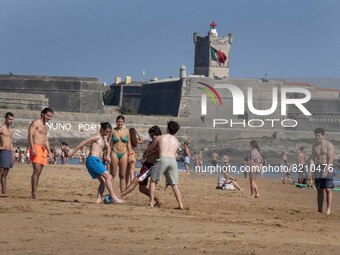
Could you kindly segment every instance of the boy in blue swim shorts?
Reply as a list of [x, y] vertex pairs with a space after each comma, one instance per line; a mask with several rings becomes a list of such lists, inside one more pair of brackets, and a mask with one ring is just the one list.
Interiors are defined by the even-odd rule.
[[[100, 183], [98, 189], [98, 193], [96, 203], [103, 203], [103, 194], [106, 186], [108, 190], [111, 198], [111, 203], [122, 203], [123, 201], [116, 196], [113, 191], [112, 182], [112, 176], [107, 170], [103, 164], [101, 158], [101, 154], [104, 148], [108, 151], [106, 155], [110, 155], [110, 147], [106, 137], [112, 132], [112, 128], [111, 123], [105, 122], [100, 124], [101, 127], [99, 133], [96, 134], [86, 139], [79, 144], [69, 156], [72, 157], [75, 153], [86, 145], [90, 144], [90, 152], [87, 158], [86, 163], [86, 167], [88, 171], [93, 179], [97, 179]], [[110, 162], [109, 156], [106, 161]]]

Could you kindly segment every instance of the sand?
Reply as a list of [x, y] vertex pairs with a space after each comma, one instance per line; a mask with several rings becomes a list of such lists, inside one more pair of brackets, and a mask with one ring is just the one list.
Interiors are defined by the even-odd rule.
[[[170, 188], [163, 191], [164, 185], [159, 186], [162, 199], [166, 202], [164, 208], [151, 208], [147, 206], [148, 198], [136, 190], [126, 197], [125, 205], [94, 205], [97, 182], [91, 179], [83, 166], [47, 166], [41, 177], [39, 187], [39, 201], [33, 201], [30, 197], [30, 176], [32, 171], [30, 165], [18, 165], [10, 172], [8, 183], [9, 197], [0, 197], [0, 254], [154, 254], [333, 254], [340, 254], [340, 192], [334, 192], [333, 215], [328, 216], [316, 212], [316, 190], [297, 189], [291, 185], [283, 185], [277, 180], [262, 178], [257, 181], [262, 196], [258, 199], [249, 199], [249, 187], [246, 179], [238, 180], [245, 192], [215, 190], [216, 177], [201, 177], [196, 174], [187, 179], [181, 174], [180, 187], [187, 210], [182, 211], [173, 209], [177, 205]], [[115, 190], [118, 190], [118, 183], [115, 179]]]

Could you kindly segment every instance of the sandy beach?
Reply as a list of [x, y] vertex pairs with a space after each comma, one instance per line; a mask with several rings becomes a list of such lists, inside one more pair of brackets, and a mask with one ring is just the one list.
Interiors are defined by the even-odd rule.
[[[333, 215], [327, 216], [316, 212], [316, 190], [295, 188], [291, 185], [282, 185], [279, 180], [263, 178], [257, 180], [261, 196], [258, 200], [249, 198], [248, 179], [238, 179], [245, 192], [215, 190], [216, 180], [215, 176], [203, 177], [197, 174], [187, 178], [181, 173], [180, 186], [186, 211], [173, 210], [177, 205], [170, 188], [164, 191], [163, 181], [159, 187], [160, 195], [166, 204], [161, 208], [148, 208], [148, 198], [136, 190], [126, 197], [125, 205], [116, 205], [94, 204], [97, 182], [92, 180], [83, 166], [47, 166], [42, 174], [39, 185], [39, 201], [33, 201], [30, 197], [30, 178], [32, 171], [30, 165], [17, 165], [9, 172], [8, 187], [9, 197], [0, 197], [0, 254], [154, 254], [322, 254], [340, 254], [340, 192], [334, 192]], [[118, 181], [115, 179], [115, 190], [118, 191]]]

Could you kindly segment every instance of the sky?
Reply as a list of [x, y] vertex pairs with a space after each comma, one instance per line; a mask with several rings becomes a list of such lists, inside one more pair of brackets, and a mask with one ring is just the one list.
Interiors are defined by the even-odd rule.
[[[218, 36], [233, 34], [230, 59], [230, 77], [259, 78], [266, 76], [270, 78], [313, 78], [340, 78], [340, 32], [340, 1], [336, 0], [226, 0], [222, 1], [212, 0], [98, 0], [0, 0], [0, 74], [42, 75], [95, 77], [108, 84], [112, 84], [116, 76], [124, 77], [128, 74], [134, 80], [144, 81], [154, 77], [163, 78], [179, 76], [180, 65], [186, 65], [188, 75], [194, 72], [194, 51], [193, 34], [206, 35], [213, 20], [217, 23]], [[335, 83], [331, 87], [340, 88], [340, 83]]]

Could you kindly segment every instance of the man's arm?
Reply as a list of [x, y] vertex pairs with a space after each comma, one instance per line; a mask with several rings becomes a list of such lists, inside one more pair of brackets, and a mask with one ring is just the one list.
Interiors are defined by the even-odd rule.
[[49, 157], [52, 157], [52, 152], [51, 154], [50, 145], [47, 137], [47, 133], [46, 135], [45, 148], [46, 148], [48, 153]]
[[328, 150], [327, 157], [327, 168], [326, 172], [333, 172], [333, 170], [335, 174], [335, 170], [333, 165], [334, 157], [334, 148], [333, 144], [329, 142], [327, 148], [328, 146], [327, 150], [328, 148], [327, 152]]
[[12, 130], [11, 129], [10, 143], [11, 148], [10, 149], [12, 152], [14, 150], [13, 141], [13, 135], [14, 131]]
[[312, 157], [311, 158], [314, 163], [317, 162], [316, 160], [315, 145], [316, 144], [313, 144], [312, 149]]
[[157, 146], [161, 136], [157, 136], [154, 140], [148, 147], [149, 150], [151, 151], [157, 148]]
[[3, 126], [0, 126], [0, 150], [5, 150], [6, 148], [6, 147], [2, 145], [1, 138], [1, 137], [3, 133], [2, 129], [3, 131]]
[[137, 134], [137, 144], [144, 144], [144, 140], [138, 135], [140, 134]]
[[79, 144], [76, 147], [69, 155], [69, 157], [75, 156], [73, 155], [80, 149], [86, 145], [90, 143], [94, 142], [98, 140], [98, 135], [100, 134], [96, 134], [84, 140]]

